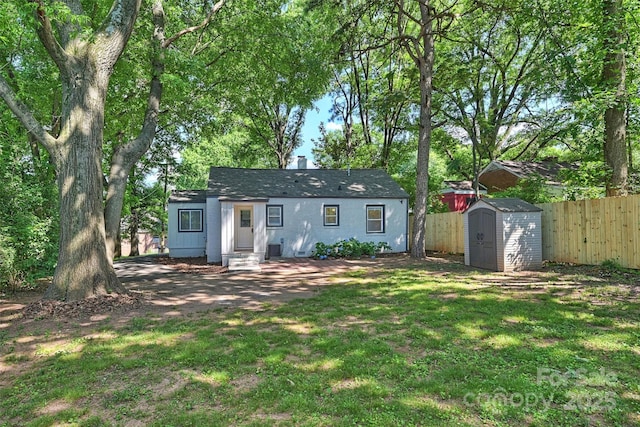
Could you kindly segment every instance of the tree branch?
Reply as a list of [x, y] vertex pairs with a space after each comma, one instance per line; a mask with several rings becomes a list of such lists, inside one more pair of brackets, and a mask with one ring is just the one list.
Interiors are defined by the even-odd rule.
[[[520, 151], [512, 160], [517, 160], [526, 152], [527, 152], [530, 147], [540, 136], [540, 132], [538, 132], [530, 139]], [[543, 142], [539, 145], [539, 149], [550, 141], [555, 138], [563, 132], [563, 129], [560, 129], [548, 136], [548, 137], [544, 138]]]
[[142, 154], [148, 150], [155, 136], [157, 127], [162, 93], [162, 85], [161, 78], [164, 73], [165, 65], [164, 53], [165, 27], [164, 13], [161, 1], [155, 1], [152, 7], [152, 12], [154, 27], [154, 31], [152, 43], [153, 54], [151, 59], [152, 65], [152, 77], [145, 116], [139, 136], [115, 151], [121, 155], [136, 157], [131, 166], [132, 167]]
[[[97, 60], [110, 69], [114, 66], [124, 49], [131, 35], [141, 4], [142, 0], [114, 0], [110, 11], [101, 26], [95, 33], [95, 41], [91, 44], [95, 48], [100, 48], [96, 51], [96, 55]], [[128, 11], [134, 11], [130, 14]]]
[[53, 158], [57, 157], [56, 153], [57, 141], [53, 136], [51, 136], [37, 120], [27, 106], [20, 101], [4, 77], [0, 73], [0, 96], [9, 107], [14, 114], [27, 130], [31, 134], [44, 146]]
[[166, 40], [163, 44], [163, 48], [167, 48], [177, 40], [183, 36], [194, 32], [199, 30], [207, 26], [211, 21], [216, 13], [224, 6], [225, 0], [220, 0], [216, 3], [215, 3], [207, 16], [199, 25], [194, 26], [183, 29], [171, 37]]
[[[60, 43], [63, 49], [66, 49], [72, 39], [72, 36], [81, 32], [83, 28], [79, 25], [68, 21], [64, 22], [57, 21], [56, 24], [56, 28], [58, 32]], [[74, 14], [78, 16], [84, 15], [84, 11], [82, 5], [79, 0], [63, 0], [73, 15]]]
[[59, 43], [54, 34], [52, 26], [47, 14], [46, 13], [44, 2], [41, 0], [30, 0], [37, 4], [36, 13], [36, 19], [40, 25], [36, 27], [36, 32], [41, 42], [61, 72], [66, 73], [66, 65], [68, 60], [68, 56], [61, 45]]

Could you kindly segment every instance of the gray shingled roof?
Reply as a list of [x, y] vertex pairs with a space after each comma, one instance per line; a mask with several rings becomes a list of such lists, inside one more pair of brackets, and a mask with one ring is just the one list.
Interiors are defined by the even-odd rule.
[[[472, 191], [474, 190], [472, 181], [450, 181], [446, 180], [442, 183], [445, 189], [450, 189], [454, 191]], [[485, 186], [479, 183], [479, 188], [481, 191], [486, 190]]]
[[577, 165], [565, 162], [554, 162], [550, 161], [534, 162], [499, 160], [494, 160], [484, 170], [480, 172], [480, 176], [485, 173], [502, 168], [507, 170], [520, 178], [527, 177], [537, 174], [543, 177], [548, 184], [557, 185], [562, 185], [558, 176], [560, 171], [564, 169], [577, 169]]
[[383, 170], [365, 169], [342, 170], [328, 169], [253, 169], [212, 167], [210, 171], [208, 195], [218, 196], [222, 199], [238, 200], [265, 199], [273, 197], [304, 198], [407, 198], [408, 194]]
[[174, 192], [173, 190], [169, 199], [169, 203], [206, 203], [207, 191], [205, 190], [175, 190]]
[[539, 212], [544, 210], [536, 206], [518, 198], [480, 198], [476, 203], [481, 201], [486, 203], [493, 207], [497, 210], [503, 212]]

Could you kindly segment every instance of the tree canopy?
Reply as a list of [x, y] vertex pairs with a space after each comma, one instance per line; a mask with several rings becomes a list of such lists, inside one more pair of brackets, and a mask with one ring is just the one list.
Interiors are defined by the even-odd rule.
[[[492, 160], [565, 160], [579, 165], [567, 178], [567, 198], [635, 193], [640, 186], [640, 129], [638, 0], [540, 1], [403, 0], [383, 1], [291, 0], [223, 0], [217, 1], [105, 0], [23, 1], [10, 0], [0, 3], [0, 95], [6, 108], [0, 109], [0, 199], [0, 281], [6, 284], [55, 270], [49, 298], [73, 299], [104, 292], [124, 292], [111, 265], [122, 231], [139, 223], [153, 229], [163, 215], [145, 204], [159, 194], [149, 177], [162, 175], [169, 188], [205, 188], [209, 166], [288, 167], [293, 153], [302, 143], [301, 128], [315, 101], [323, 97], [332, 100], [331, 120], [341, 127], [323, 125], [315, 139], [314, 158], [321, 168], [375, 167], [384, 168], [411, 193], [414, 216], [413, 256], [424, 256], [423, 222], [427, 212], [437, 209], [439, 185], [444, 179], [477, 181], [478, 172]], [[520, 190], [533, 192], [539, 182], [523, 183]]]

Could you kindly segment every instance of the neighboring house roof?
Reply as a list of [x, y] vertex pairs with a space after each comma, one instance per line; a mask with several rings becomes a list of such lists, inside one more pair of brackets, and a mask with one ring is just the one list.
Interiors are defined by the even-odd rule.
[[564, 162], [553, 162], [549, 161], [539, 162], [522, 162], [518, 161], [494, 160], [481, 171], [479, 175], [481, 181], [483, 176], [495, 171], [505, 171], [519, 178], [523, 178], [531, 176], [535, 174], [542, 176], [548, 185], [563, 185], [558, 176], [560, 170], [567, 169], [575, 169], [575, 165]]
[[371, 169], [353, 169], [349, 171], [332, 169], [253, 169], [212, 167], [210, 171], [208, 195], [217, 196], [222, 200], [252, 200], [267, 199], [273, 197], [290, 198], [408, 198], [408, 194], [383, 170]]
[[[473, 193], [474, 191], [473, 185], [472, 181], [443, 181], [443, 187], [445, 187], [441, 190], [441, 194], [450, 193], [452, 192], [457, 193]], [[479, 187], [480, 193], [486, 193], [486, 187], [480, 183]]]
[[480, 203], [485, 203], [493, 207], [497, 210], [503, 212], [539, 212], [544, 210], [523, 200], [516, 198], [481, 198], [473, 204]]
[[174, 192], [173, 190], [169, 199], [169, 203], [206, 203], [207, 191], [205, 190], [175, 190]]
[[525, 178], [530, 178], [536, 175], [541, 176], [547, 187], [556, 191], [562, 191], [563, 185], [559, 176], [559, 172], [564, 169], [575, 169], [579, 166], [568, 163], [548, 161], [540, 162], [533, 162], [501, 161], [494, 160], [481, 171], [478, 177], [479, 182], [486, 186], [489, 193], [502, 191], [517, 185], [520, 179]]

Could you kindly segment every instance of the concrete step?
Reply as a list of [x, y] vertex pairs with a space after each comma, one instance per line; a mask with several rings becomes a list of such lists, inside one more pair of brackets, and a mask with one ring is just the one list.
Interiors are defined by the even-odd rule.
[[228, 263], [228, 271], [261, 271], [260, 262], [260, 256], [253, 254], [235, 254], [229, 256]]

